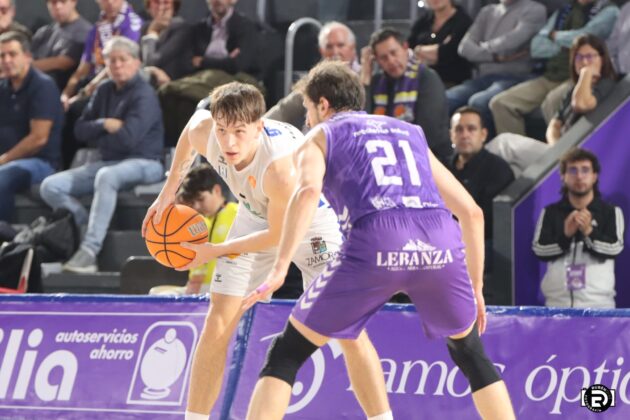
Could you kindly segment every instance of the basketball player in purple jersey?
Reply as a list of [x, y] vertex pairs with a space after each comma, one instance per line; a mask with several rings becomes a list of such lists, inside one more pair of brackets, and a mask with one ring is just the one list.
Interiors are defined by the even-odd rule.
[[[309, 125], [316, 126], [309, 134], [307, 142], [298, 150], [298, 185], [286, 212], [280, 247], [273, 268], [266, 281], [247, 297], [243, 305], [249, 307], [281, 286], [292, 257], [313, 216], [322, 190], [336, 212], [347, 239], [339, 255], [310, 286], [296, 305], [285, 329], [272, 344], [250, 403], [248, 419], [281, 419], [288, 405], [292, 386], [300, 366], [331, 337], [347, 339], [356, 337], [371, 317], [399, 290], [407, 293], [419, 312], [425, 333], [429, 338], [444, 337], [451, 357], [469, 380], [475, 405], [483, 419], [515, 419], [507, 390], [496, 369], [486, 355], [479, 336], [486, 328], [485, 304], [482, 293], [484, 249], [484, 223], [482, 211], [462, 186], [429, 150], [423, 132], [419, 127], [388, 117], [369, 115], [361, 111], [365, 94], [359, 80], [346, 66], [336, 63], [321, 63], [311, 71], [302, 86]], [[452, 217], [451, 211], [458, 217], [461, 227]]]

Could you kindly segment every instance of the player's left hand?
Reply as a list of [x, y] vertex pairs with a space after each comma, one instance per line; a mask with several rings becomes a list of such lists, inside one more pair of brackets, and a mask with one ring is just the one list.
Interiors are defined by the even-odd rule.
[[485, 300], [484, 299], [483, 294], [480, 290], [479, 292], [475, 291], [475, 295], [477, 302], [477, 323], [479, 334], [480, 336], [485, 332], [487, 323], [486, 312]]
[[195, 252], [195, 256], [193, 260], [187, 264], [175, 269], [181, 271], [186, 271], [195, 268], [212, 260], [222, 255], [221, 248], [213, 244], [207, 242], [202, 244], [197, 244], [182, 242], [179, 244], [184, 248], [188, 249]]
[[244, 310], [251, 308], [254, 304], [261, 300], [265, 300], [283, 285], [286, 275], [286, 271], [283, 272], [272, 270], [265, 281], [257, 288], [244, 298], [242, 308]]

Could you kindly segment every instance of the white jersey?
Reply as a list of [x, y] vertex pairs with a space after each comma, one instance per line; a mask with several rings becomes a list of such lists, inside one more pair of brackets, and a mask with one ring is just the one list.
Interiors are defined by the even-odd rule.
[[209, 138], [206, 157], [212, 166], [226, 183], [239, 202], [253, 215], [267, 221], [268, 204], [269, 199], [264, 190], [263, 179], [268, 167], [273, 161], [291, 154], [304, 143], [305, 137], [298, 129], [288, 124], [273, 120], [263, 119], [264, 129], [261, 135], [260, 143], [253, 160], [247, 167], [239, 171], [232, 165], [227, 163], [220, 149], [214, 128]]

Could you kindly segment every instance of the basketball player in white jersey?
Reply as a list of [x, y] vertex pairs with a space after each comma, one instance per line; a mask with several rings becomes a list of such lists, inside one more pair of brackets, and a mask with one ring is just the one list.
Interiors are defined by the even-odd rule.
[[[262, 118], [265, 108], [263, 96], [254, 86], [235, 82], [217, 88], [211, 95], [210, 110], [199, 110], [192, 117], [179, 139], [170, 172], [161, 193], [148, 211], [143, 224], [143, 234], [151, 218], [158, 223], [167, 207], [174, 202], [177, 190], [197, 154], [205, 156], [239, 200], [239, 210], [227, 239], [223, 244], [184, 245], [196, 252], [195, 260], [179, 269], [183, 271], [218, 257], [211, 289], [211, 304], [194, 357], [186, 415], [187, 420], [206, 419], [217, 399], [221, 388], [229, 342], [243, 313], [243, 298], [263, 283], [274, 261], [286, 207], [296, 187], [296, 172], [293, 161], [293, 152], [305, 141], [302, 132], [287, 124]], [[364, 330], [357, 340], [339, 340], [344, 352], [352, 387], [368, 419], [388, 420], [393, 418], [389, 407], [380, 360]], [[293, 261], [302, 272], [305, 288], [325, 267], [327, 260], [332, 260], [339, 250], [342, 239], [334, 212], [322, 200], [313, 222]]]

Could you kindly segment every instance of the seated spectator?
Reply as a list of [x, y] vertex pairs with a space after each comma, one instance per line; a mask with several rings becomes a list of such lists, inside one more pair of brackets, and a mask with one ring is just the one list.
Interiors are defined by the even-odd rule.
[[0, 81], [0, 221], [10, 222], [14, 211], [14, 200], [15, 194], [29, 189], [31, 185], [39, 183], [47, 176], [53, 173], [60, 163], [61, 130], [63, 122], [63, 111], [59, 96], [59, 91], [51, 78], [32, 66], [29, 42], [22, 32], [10, 31], [0, 35], [0, 68], [6, 77]]
[[142, 61], [145, 68], [152, 76], [158, 87], [173, 80], [178, 79], [192, 72], [192, 52], [190, 48], [192, 41], [192, 27], [181, 17], [176, 15], [181, 5], [181, 0], [145, 0], [144, 5], [152, 19], [143, 25], [141, 43]]
[[614, 27], [613, 31], [608, 39], [607, 46], [616, 71], [620, 75], [630, 74], [630, 2], [626, 2], [622, 9]]
[[16, 11], [15, 8], [15, 0], [0, 0], [0, 34], [10, 31], [14, 31], [21, 32], [30, 42], [32, 34], [30, 30], [23, 25], [15, 21], [14, 20]]
[[46, 0], [48, 10], [53, 22], [40, 28], [34, 35], [32, 45], [33, 65], [40, 70], [50, 75], [56, 82], [59, 89], [63, 89], [66, 85], [71, 74], [77, 67], [84, 49], [85, 41], [92, 25], [76, 11], [77, 0]]
[[70, 167], [74, 154], [80, 145], [74, 134], [74, 127], [77, 121], [99, 83], [107, 77], [107, 73], [104, 69], [104, 59], [102, 51], [104, 45], [113, 36], [124, 36], [136, 42], [139, 42], [142, 19], [134, 12], [132, 7], [125, 0], [96, 0], [101, 10], [98, 20], [88, 35], [79, 66], [70, 78], [62, 92], [61, 100], [66, 111], [66, 123], [63, 134], [62, 154], [65, 168]]
[[519, 174], [528, 166], [540, 158], [552, 146], [557, 143], [561, 136], [582, 116], [594, 110], [600, 102], [613, 91], [616, 81], [616, 77], [610, 57], [603, 41], [592, 35], [581, 35], [574, 40], [570, 53], [572, 89], [566, 93], [561, 105], [548, 125], [546, 133], [546, 144], [537, 140], [516, 134], [506, 133], [500, 135], [488, 145], [489, 150], [501, 156], [510, 163], [515, 173]]
[[449, 168], [470, 194], [483, 211], [485, 223], [485, 241], [492, 241], [492, 228], [493, 220], [492, 213], [493, 199], [514, 180], [514, 175], [507, 162], [500, 157], [489, 152], [483, 147], [487, 137], [487, 130], [483, 124], [483, 120], [479, 111], [471, 107], [466, 106], [456, 110], [451, 119], [451, 126], [450, 133], [455, 152], [454, 156], [450, 163]]
[[[99, 86], [75, 127], [77, 138], [98, 149], [102, 159], [51, 176], [45, 179], [41, 187], [41, 197], [54, 209], [65, 208], [71, 211], [78, 226], [87, 225], [87, 231], [79, 249], [64, 266], [64, 270], [82, 273], [97, 271], [96, 257], [100, 251], [115, 209], [118, 191], [132, 188], [139, 184], [158, 182], [163, 176], [163, 167], [160, 161], [163, 151], [163, 135], [162, 116], [154, 89], [139, 76], [140, 61], [138, 44], [124, 37], [116, 36], [109, 40], [103, 51], [109, 79]], [[76, 197], [94, 193], [94, 197], [89, 214]]]
[[[344, 24], [339, 22], [334, 21], [326, 24], [321, 28], [318, 37], [319, 51], [322, 58], [326, 60], [338, 59], [349, 64], [352, 69], [359, 73], [361, 70], [361, 66], [357, 60], [355, 36], [351, 29]], [[291, 93], [281, 100], [265, 114], [265, 117], [276, 120], [286, 122], [296, 127], [300, 128], [304, 127], [306, 110], [302, 104], [303, 98], [298, 89], [294, 89]]]
[[605, 40], [610, 35], [619, 11], [616, 5], [608, 0], [575, 0], [553, 13], [545, 25], [531, 41], [531, 54], [533, 58], [547, 60], [543, 75], [517, 85], [495, 97], [490, 104], [496, 128], [498, 133], [511, 133], [525, 135], [524, 116], [540, 106], [547, 124], [557, 110], [566, 92], [571, 89], [570, 72], [566, 65], [569, 60], [569, 50], [574, 40], [580, 35], [591, 34]]
[[[369, 113], [391, 116], [409, 122], [420, 125], [424, 131], [429, 147], [440, 160], [447, 163], [452, 153], [452, 149], [448, 135], [448, 116], [444, 86], [436, 72], [428, 66], [415, 62], [401, 33], [392, 29], [382, 29], [372, 34], [369, 45], [372, 55], [363, 54], [362, 71], [362, 82], [368, 83], [366, 95], [366, 109]], [[382, 70], [370, 79], [373, 59], [377, 62]]]
[[[180, 187], [176, 198], [177, 202], [188, 206], [194, 209], [199, 213], [203, 215], [209, 232], [208, 242], [215, 244], [224, 242], [236, 215], [238, 208], [237, 203], [227, 201], [229, 191], [218, 175], [210, 165], [203, 164], [193, 168], [187, 175]], [[212, 260], [207, 263], [190, 270], [189, 279], [185, 287], [169, 286], [159, 286], [152, 288], [149, 294], [164, 294], [175, 295], [208, 293], [217, 260]]]
[[62, 101], [66, 110], [72, 102], [89, 97], [93, 92], [98, 84], [97, 80], [90, 84], [86, 84], [93, 79], [104, 69], [105, 65], [102, 49], [106, 42], [114, 36], [123, 36], [139, 43], [142, 20], [125, 0], [96, 0], [101, 10], [99, 17], [93, 28], [88, 34], [79, 66], [70, 78], [62, 93]]
[[193, 26], [192, 59], [192, 69], [198, 73], [168, 83], [160, 88], [159, 93], [160, 102], [165, 116], [165, 128], [168, 145], [174, 145], [196, 107], [197, 103], [216, 87], [233, 81], [237, 81], [260, 85], [253, 75], [259, 72], [258, 47], [258, 31], [256, 23], [234, 9], [235, 0], [208, 0], [209, 16]]
[[495, 128], [489, 108], [490, 101], [495, 95], [528, 78], [531, 71], [531, 65], [528, 51], [529, 41], [544, 24], [546, 13], [544, 5], [532, 0], [502, 0], [497, 4], [490, 4], [483, 7], [459, 45], [458, 54], [477, 65], [478, 72], [476, 77], [448, 90], [447, 95], [450, 115], [458, 108], [467, 104], [477, 109], [481, 112], [490, 137], [494, 136]]
[[532, 246], [534, 252], [541, 260], [549, 262], [541, 284], [546, 306], [586, 308], [615, 308], [615, 287], [614, 258], [623, 251], [624, 217], [621, 209], [602, 200], [598, 187], [600, 167], [597, 157], [589, 151], [582, 149], [572, 149], [564, 155], [560, 161], [560, 171], [562, 182], [562, 196], [561, 200], [546, 207], [542, 212], [537, 223]]
[[414, 50], [416, 60], [431, 66], [440, 76], [446, 87], [451, 87], [461, 83], [471, 77], [471, 64], [457, 53], [459, 44], [472, 22], [470, 18], [459, 5], [454, 5], [452, 0], [427, 0], [428, 8], [419, 8], [419, 16], [412, 26], [411, 33], [408, 39], [409, 47]]

